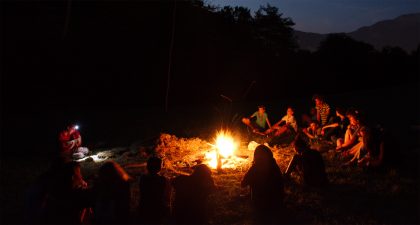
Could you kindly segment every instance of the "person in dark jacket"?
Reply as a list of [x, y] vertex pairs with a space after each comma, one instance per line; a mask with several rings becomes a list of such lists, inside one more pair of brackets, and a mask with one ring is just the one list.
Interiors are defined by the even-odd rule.
[[209, 210], [208, 209], [208, 198], [211, 193], [215, 191], [215, 185], [211, 174], [211, 170], [206, 164], [200, 164], [195, 167], [193, 172], [190, 176], [182, 175], [175, 178], [172, 182], [172, 184], [175, 190], [175, 198], [173, 206], [173, 210], [174, 222], [178, 224], [203, 224], [207, 223]]
[[139, 208], [140, 222], [144, 224], [160, 224], [164, 222], [168, 218], [169, 214], [170, 188], [169, 182], [165, 177], [158, 174], [161, 169], [162, 159], [155, 157], [151, 157], [148, 159], [147, 166], [148, 174], [142, 175], [139, 182], [139, 189], [140, 193]]
[[131, 196], [130, 187], [131, 178], [119, 164], [113, 161], [110, 161], [103, 164], [99, 170], [98, 178], [92, 190], [94, 196], [93, 219], [93, 224], [126, 224], [130, 222], [130, 200]]
[[251, 190], [251, 199], [257, 222], [258, 223], [273, 223], [280, 212], [283, 205], [284, 191], [282, 174], [275, 160], [271, 151], [267, 146], [259, 145], [255, 150], [253, 163], [251, 167], [245, 175], [241, 183], [242, 187], [250, 186]]
[[303, 174], [303, 180], [305, 186], [317, 187], [321, 187], [327, 185], [328, 183], [327, 175], [326, 175], [324, 162], [321, 155], [318, 151], [311, 149], [307, 146], [306, 142], [299, 138], [294, 141], [293, 145], [296, 152], [288, 166], [288, 167], [285, 173], [287, 176], [297, 167]]
[[84, 216], [87, 208], [91, 206], [88, 200], [89, 193], [87, 190], [87, 184], [83, 179], [80, 168], [80, 164], [76, 162], [68, 162], [58, 166], [52, 176], [47, 188], [47, 198], [45, 201], [46, 207], [45, 211], [46, 213], [44, 223], [49, 224], [81, 224], [84, 220]]

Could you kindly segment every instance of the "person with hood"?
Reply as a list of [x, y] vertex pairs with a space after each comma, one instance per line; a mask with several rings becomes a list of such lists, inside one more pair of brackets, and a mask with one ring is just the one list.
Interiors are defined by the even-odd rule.
[[251, 194], [251, 200], [254, 211], [255, 218], [257, 223], [276, 223], [276, 220], [283, 207], [284, 191], [283, 178], [279, 167], [276, 162], [270, 149], [264, 145], [259, 145], [254, 152], [253, 164], [242, 179], [241, 186], [244, 187], [250, 186]]
[[211, 170], [206, 164], [200, 164], [195, 167], [193, 172], [190, 176], [185, 175], [181, 175], [173, 179], [172, 184], [175, 191], [175, 199], [173, 205], [173, 216], [176, 224], [204, 224], [208, 222], [209, 206], [208, 199], [210, 194], [214, 192], [216, 188], [211, 174], [212, 174]]

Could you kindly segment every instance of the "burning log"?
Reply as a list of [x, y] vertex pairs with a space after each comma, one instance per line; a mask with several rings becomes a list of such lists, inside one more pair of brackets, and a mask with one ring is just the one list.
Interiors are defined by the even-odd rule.
[[245, 149], [246, 152], [241, 153], [239, 158], [236, 154], [239, 150], [239, 142], [236, 142], [230, 133], [226, 131], [222, 131], [217, 133], [214, 144], [202, 140], [198, 138], [193, 138], [189, 139], [183, 138], [178, 138], [172, 135], [166, 134], [162, 134], [157, 145], [156, 151], [165, 163], [167, 168], [177, 173], [185, 170], [190, 171], [193, 166], [202, 163], [206, 164], [211, 168], [220, 171], [226, 168], [232, 169], [248, 167], [249, 162], [248, 157], [242, 153], [251, 154], [253, 153]]

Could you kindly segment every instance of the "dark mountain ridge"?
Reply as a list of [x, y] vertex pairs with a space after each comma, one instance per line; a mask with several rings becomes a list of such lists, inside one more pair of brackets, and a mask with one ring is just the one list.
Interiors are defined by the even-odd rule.
[[[420, 13], [413, 13], [400, 16], [394, 19], [380, 21], [370, 26], [364, 26], [352, 32], [346, 33], [349, 36], [356, 40], [364, 42], [373, 45], [378, 51], [387, 46], [394, 47], [399, 47], [409, 53], [417, 48], [420, 43]], [[297, 36], [300, 48], [307, 50], [314, 51], [318, 48], [319, 44], [329, 34], [322, 34], [299, 31], [295, 31], [295, 35]]]

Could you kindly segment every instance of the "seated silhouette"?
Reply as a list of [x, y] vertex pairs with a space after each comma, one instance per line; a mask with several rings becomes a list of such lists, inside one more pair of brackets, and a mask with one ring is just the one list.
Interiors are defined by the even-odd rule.
[[296, 153], [293, 157], [284, 175], [288, 175], [297, 167], [303, 174], [304, 186], [320, 187], [326, 185], [328, 182], [327, 175], [326, 175], [324, 162], [321, 155], [318, 151], [311, 149], [307, 146], [306, 142], [299, 138], [297, 138], [293, 144]]
[[281, 172], [275, 160], [271, 151], [267, 146], [259, 145], [255, 150], [253, 163], [251, 167], [245, 175], [241, 183], [242, 187], [250, 186], [251, 190], [251, 197], [252, 205], [254, 209], [257, 223], [275, 223], [277, 217], [281, 211], [283, 204], [284, 191], [283, 186], [283, 180]]
[[130, 197], [131, 199], [130, 184], [131, 178], [120, 165], [112, 161], [110, 161], [103, 164], [99, 170], [98, 179], [93, 188], [94, 199], [93, 216], [93, 222], [96, 224], [126, 224], [130, 222]]
[[139, 204], [139, 218], [141, 223], [146, 224], [159, 224], [164, 222], [168, 218], [169, 212], [170, 190], [169, 182], [165, 177], [158, 174], [161, 169], [162, 159], [155, 157], [151, 157], [148, 159], [147, 166], [148, 174], [143, 175], [140, 177], [139, 186], [140, 197]]
[[175, 199], [173, 205], [173, 212], [174, 222], [178, 224], [203, 224], [207, 222], [208, 218], [208, 197], [215, 189], [213, 178], [211, 176], [211, 171], [209, 167], [203, 164], [195, 166], [193, 173], [189, 176], [181, 175], [175, 178], [172, 182], [172, 184], [175, 190]]

